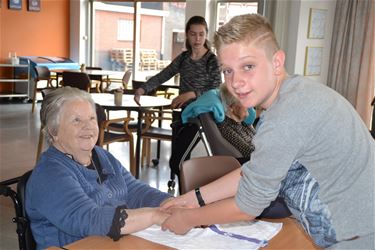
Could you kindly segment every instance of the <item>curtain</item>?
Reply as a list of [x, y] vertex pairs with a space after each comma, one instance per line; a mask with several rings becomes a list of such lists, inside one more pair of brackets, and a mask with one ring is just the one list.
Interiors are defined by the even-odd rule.
[[342, 95], [353, 105], [368, 127], [370, 127], [371, 113], [371, 102], [375, 94], [375, 65], [374, 61], [375, 53], [375, 39], [374, 24], [375, 2], [372, 0], [337, 0], [336, 7], [330, 56], [329, 71], [327, 85], [334, 89]]

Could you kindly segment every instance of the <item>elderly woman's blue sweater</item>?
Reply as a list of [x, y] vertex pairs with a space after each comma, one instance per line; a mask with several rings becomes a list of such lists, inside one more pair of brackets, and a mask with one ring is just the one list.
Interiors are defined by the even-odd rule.
[[26, 210], [31, 222], [31, 227], [38, 249], [44, 249], [50, 246], [62, 246], [90, 235], [107, 235], [111, 227], [116, 208], [124, 204], [131, 209], [143, 207], [157, 207], [164, 200], [170, 196], [134, 178], [110, 153], [99, 147], [94, 147], [99, 159], [104, 173], [108, 176], [102, 184], [97, 183], [98, 175], [96, 171], [84, 167], [53, 147], [50, 147], [41, 157], [27, 184], [26, 197]]

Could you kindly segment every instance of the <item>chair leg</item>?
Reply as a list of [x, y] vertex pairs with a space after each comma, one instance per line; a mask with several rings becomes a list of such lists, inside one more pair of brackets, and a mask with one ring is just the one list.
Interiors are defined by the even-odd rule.
[[142, 138], [142, 146], [141, 153], [140, 164], [141, 162], [140, 166], [143, 166], [144, 164], [144, 160], [146, 156], [147, 152], [147, 140], [146, 138]]
[[42, 125], [40, 129], [39, 140], [37, 149], [36, 160], [36, 164], [38, 161], [43, 148], [44, 140], [43, 129]]
[[132, 138], [129, 141], [129, 151], [130, 167], [130, 171], [133, 176], [137, 175], [136, 174], [135, 158], [134, 151], [134, 142]]
[[151, 166], [151, 139], [148, 139], [147, 145], [147, 149], [146, 153], [147, 151], [146, 158], [147, 166]]
[[37, 81], [35, 81], [34, 88], [33, 96], [32, 101], [32, 113], [34, 113], [36, 99], [37, 89]]
[[50, 79], [48, 80], [47, 81], [47, 89], [48, 87], [52, 88], [53, 87], [52, 82], [52, 80]]
[[101, 84], [97, 83], [96, 84], [96, 91], [97, 93], [101, 93], [102, 92], [101, 89], [102, 82], [99, 83]]

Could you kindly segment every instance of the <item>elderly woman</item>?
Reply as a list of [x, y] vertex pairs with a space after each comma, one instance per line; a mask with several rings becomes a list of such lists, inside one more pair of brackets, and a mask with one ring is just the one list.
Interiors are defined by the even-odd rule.
[[[224, 121], [218, 124], [218, 127], [223, 137], [236, 148], [238, 149], [245, 158], [249, 159], [251, 154], [254, 150], [254, 146], [252, 142], [255, 132], [255, 130], [251, 124], [254, 120], [255, 116], [255, 112], [253, 108], [249, 110], [241, 104], [239, 100], [232, 95], [225, 84], [220, 85], [220, 94], [221, 100], [223, 104], [225, 112], [225, 116]], [[246, 121], [249, 117], [251, 122]]]
[[138, 231], [155, 224], [160, 224], [169, 216], [157, 207], [170, 196], [139, 181], [132, 176], [113, 155], [99, 147], [95, 146], [98, 136], [98, 129], [95, 105], [89, 93], [70, 87], [64, 87], [53, 91], [46, 95], [41, 108], [41, 120], [49, 145], [48, 150], [42, 154], [27, 184], [26, 195], [26, 210], [31, 222], [31, 227], [38, 249], [44, 249], [50, 246], [62, 246], [90, 235], [106, 235], [116, 240], [122, 235]]

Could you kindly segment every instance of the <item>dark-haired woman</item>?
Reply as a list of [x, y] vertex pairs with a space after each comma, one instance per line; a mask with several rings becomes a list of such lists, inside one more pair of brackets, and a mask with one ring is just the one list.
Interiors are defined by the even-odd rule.
[[[186, 36], [186, 50], [176, 57], [167, 67], [147, 81], [142, 88], [138, 88], [135, 92], [134, 100], [139, 104], [140, 96], [154, 90], [159, 86], [173, 77], [178, 73], [180, 76], [179, 95], [172, 100], [172, 108], [183, 108], [202, 94], [210, 89], [217, 88], [221, 82], [221, 76], [216, 55], [210, 49], [210, 45], [207, 39], [208, 26], [205, 19], [200, 16], [192, 16], [186, 24], [185, 32]], [[179, 163], [185, 151], [196, 131], [196, 128], [191, 128], [182, 127], [180, 120], [180, 112], [176, 112], [173, 116], [173, 126], [172, 155], [170, 161], [170, 167], [178, 172]]]

